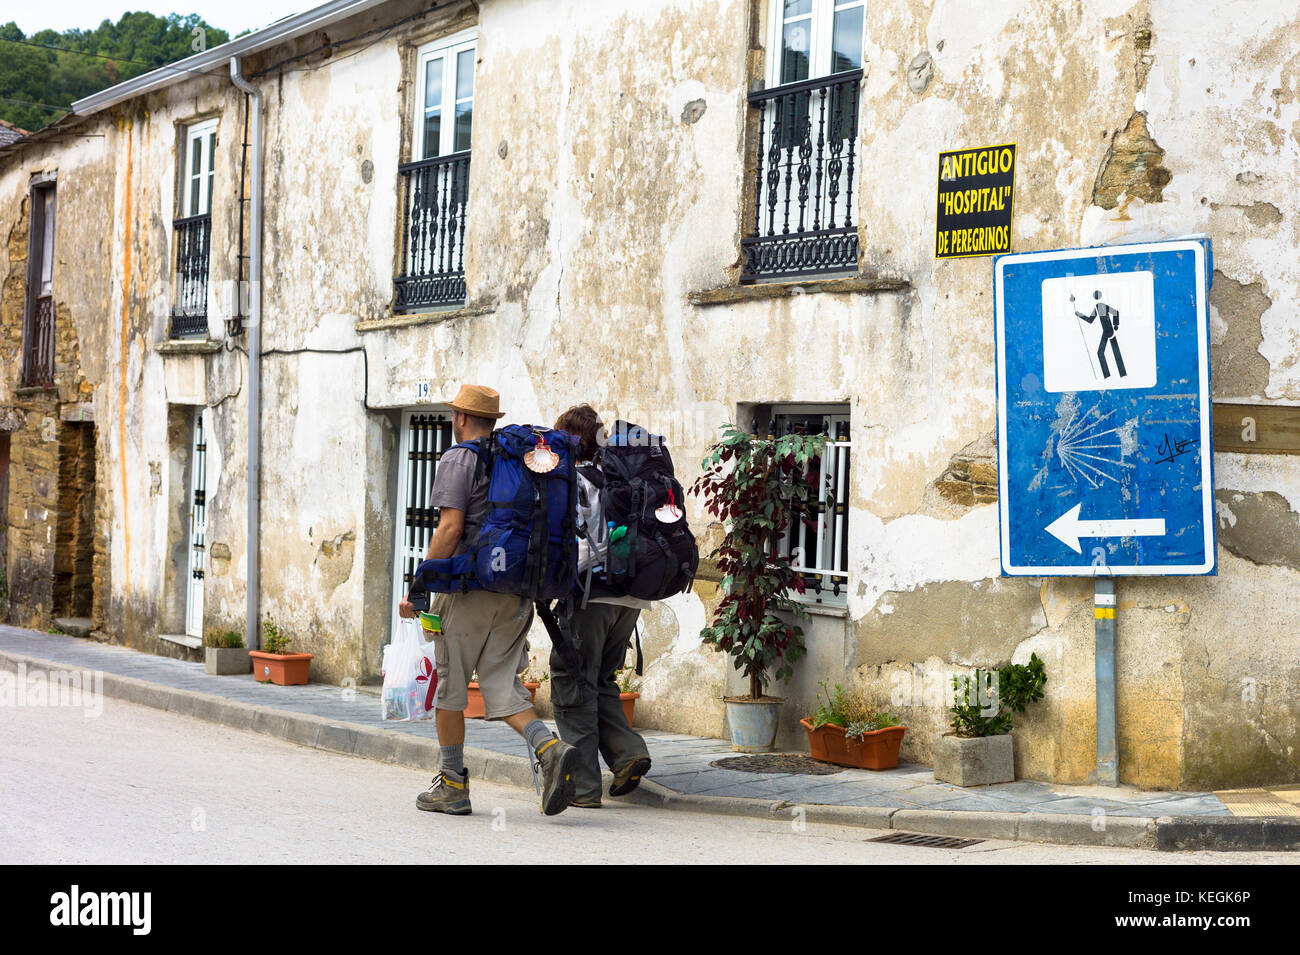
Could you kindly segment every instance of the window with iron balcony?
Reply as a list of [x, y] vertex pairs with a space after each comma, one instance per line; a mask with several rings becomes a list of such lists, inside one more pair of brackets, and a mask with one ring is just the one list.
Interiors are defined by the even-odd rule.
[[171, 338], [205, 338], [208, 334], [208, 295], [211, 252], [211, 213], [217, 119], [196, 123], [186, 128], [180, 158], [180, 187], [179, 217], [175, 219], [173, 240], [175, 268], [173, 283], [174, 294], [170, 333]]
[[411, 161], [399, 165], [399, 202], [403, 217], [398, 275], [394, 278], [394, 311], [407, 312], [460, 306], [466, 302], [464, 254], [473, 110], [476, 36], [471, 31], [422, 47], [417, 54], [417, 73]]
[[864, 0], [773, 0], [767, 88], [749, 93], [749, 107], [757, 112], [755, 196], [750, 235], [741, 239], [745, 262], [740, 280], [750, 282], [856, 273], [858, 266], [857, 204], [854, 197], [862, 56]]

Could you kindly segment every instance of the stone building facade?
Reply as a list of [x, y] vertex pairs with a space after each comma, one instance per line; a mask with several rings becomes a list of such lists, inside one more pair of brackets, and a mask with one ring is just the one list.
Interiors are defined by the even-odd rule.
[[[103, 248], [104, 241], [79, 230], [75, 223], [58, 223], [58, 190], [75, 189], [103, 174], [97, 163], [85, 168], [75, 150], [37, 149], [29, 153], [6, 193], [3, 220], [6, 239], [0, 253], [0, 361], [4, 370], [0, 383], [0, 462], [6, 466], [0, 481], [6, 492], [1, 505], [4, 540], [0, 552], [6, 622], [46, 629], [57, 619], [84, 636], [101, 622], [108, 587], [107, 542], [96, 515], [103, 509], [102, 450], [94, 423], [92, 382], [82, 373], [79, 324], [98, 320], [83, 296], [94, 289], [79, 282], [69, 240]], [[24, 153], [24, 139], [14, 139], [9, 147], [13, 153]], [[69, 285], [50, 285], [51, 271]], [[58, 243], [45, 243], [45, 235], [59, 232]]]
[[[940, 150], [1016, 142], [1015, 249], [1021, 252], [1205, 232], [1213, 240], [1212, 351], [1215, 400], [1283, 416], [1300, 403], [1298, 165], [1300, 17], [1283, 2], [1257, 4], [1247, 19], [1161, 0], [978, 4], [933, 0], [753, 0], [389, 2], [335, 0], [292, 36], [281, 23], [244, 39], [240, 66], [266, 102], [260, 607], [313, 654], [316, 679], [375, 681], [404, 567], [433, 522], [421, 495], [447, 437], [443, 400], [464, 380], [497, 386], [510, 420], [546, 424], [579, 400], [664, 433], [687, 482], [723, 422], [759, 429], [826, 425], [843, 498], [814, 549], [823, 591], [804, 625], [809, 651], [789, 685], [779, 744], [796, 749], [820, 681], [858, 686], [890, 701], [909, 726], [903, 757], [926, 762], [946, 715], [923, 690], [953, 673], [1040, 656], [1048, 667], [1047, 699], [1016, 725], [1019, 776], [1082, 783], [1095, 770], [1092, 592], [1087, 580], [1001, 578], [998, 557], [991, 265], [987, 258], [934, 260], [935, 170]], [[241, 627], [247, 594], [247, 334], [239, 289], [248, 252], [245, 97], [216, 58], [88, 99], [61, 128], [0, 151], [0, 225], [7, 231], [3, 327], [11, 349], [0, 420], [11, 436], [8, 558], [14, 622], [41, 623], [51, 611], [58, 556], [34, 538], [60, 514], [57, 475], [71, 406], [95, 423], [95, 616], [110, 639], [154, 652], [185, 653], [205, 627]], [[1284, 445], [1265, 453], [1226, 449], [1215, 455], [1220, 543], [1217, 577], [1122, 580], [1118, 663], [1120, 779], [1151, 788], [1244, 785], [1300, 779], [1300, 647], [1289, 632], [1300, 573], [1300, 473]], [[705, 571], [692, 592], [664, 602], [643, 618], [648, 665], [637, 713], [647, 726], [724, 736], [723, 694], [742, 688], [727, 661], [699, 642], [718, 585]], [[36, 396], [13, 390], [32, 174], [59, 169], [56, 294], [60, 385]], [[39, 556], [50, 583], [15, 591], [16, 567]], [[720, 539], [692, 500], [688, 510], [706, 546]]]

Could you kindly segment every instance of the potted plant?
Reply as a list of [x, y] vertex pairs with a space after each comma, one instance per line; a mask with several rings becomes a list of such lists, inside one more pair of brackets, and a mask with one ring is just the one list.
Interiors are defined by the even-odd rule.
[[615, 671], [620, 692], [620, 700], [629, 726], [635, 725], [633, 720], [636, 700], [640, 697], [640, 680], [636, 678], [635, 667], [623, 667]]
[[[465, 718], [478, 719], [485, 718], [486, 714], [485, 705], [479, 683], [475, 680], [468, 683], [467, 704], [466, 708], [463, 712]], [[535, 702], [536, 692], [540, 688], [541, 682], [549, 678], [549, 674], [544, 673], [535, 678], [531, 673], [531, 667], [518, 676], [530, 695], [530, 701]]]
[[479, 684], [476, 680], [468, 682], [467, 705], [463, 712], [464, 718], [479, 719], [485, 718], [485, 705]]
[[536, 694], [542, 683], [549, 679], [549, 673], [542, 669], [534, 670], [534, 663], [530, 660], [528, 667], [520, 674], [520, 679], [523, 684], [529, 691], [532, 701], [535, 702]]
[[258, 682], [270, 682], [281, 686], [306, 684], [308, 680], [310, 663], [314, 655], [309, 653], [293, 653], [290, 648], [290, 638], [279, 628], [274, 619], [268, 616], [262, 620], [263, 635], [261, 651], [249, 650], [249, 656], [254, 660], [254, 675]]
[[934, 774], [936, 779], [964, 787], [1014, 781], [1014, 756], [1011, 729], [1012, 713], [1023, 713], [1029, 704], [1042, 699], [1046, 680], [1044, 663], [1032, 653], [1028, 664], [1012, 664], [995, 671], [977, 669], [972, 677], [954, 677], [954, 703], [950, 711], [953, 732], [937, 739], [934, 751]]
[[219, 675], [246, 674], [251, 671], [251, 662], [248, 651], [244, 644], [243, 635], [239, 630], [231, 628], [224, 630], [209, 630], [205, 635], [205, 669], [209, 675]]
[[719, 589], [724, 594], [701, 638], [707, 643], [729, 653], [736, 668], [749, 678], [749, 696], [724, 698], [735, 752], [768, 752], [774, 747], [781, 699], [764, 695], [769, 679], [787, 680], [792, 673], [792, 664], [805, 654], [801, 627], [776, 613], [791, 589], [802, 594], [805, 584], [788, 557], [780, 556], [778, 546], [794, 514], [805, 508], [816, 488], [808, 466], [821, 455], [828, 437], [794, 433], [779, 437], [758, 437], [726, 425], [721, 440], [709, 449], [702, 463], [703, 472], [691, 489], [703, 495], [706, 512], [725, 522], [725, 536], [715, 553], [723, 577]]
[[867, 697], [855, 691], [847, 692], [838, 684], [832, 693], [823, 680], [819, 697], [825, 697], [811, 718], [800, 720], [807, 733], [812, 757], [817, 760], [859, 768], [876, 770], [891, 769], [897, 767], [899, 750], [906, 729], [896, 717], [875, 707]]

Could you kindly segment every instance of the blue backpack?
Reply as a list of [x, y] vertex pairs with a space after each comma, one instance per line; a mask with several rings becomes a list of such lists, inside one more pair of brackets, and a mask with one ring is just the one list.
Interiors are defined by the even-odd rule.
[[[577, 554], [575, 521], [576, 503], [575, 465], [578, 439], [564, 432], [524, 425], [508, 425], [481, 439], [454, 445], [475, 451], [478, 456], [477, 477], [487, 476], [489, 509], [476, 538], [464, 553], [450, 558], [427, 560], [419, 565], [408, 596], [418, 608], [423, 592], [465, 592], [478, 589], [513, 594], [536, 601], [564, 598], [572, 592], [576, 575]], [[553, 468], [539, 472], [528, 465], [549, 464], [548, 449], [556, 458]]]

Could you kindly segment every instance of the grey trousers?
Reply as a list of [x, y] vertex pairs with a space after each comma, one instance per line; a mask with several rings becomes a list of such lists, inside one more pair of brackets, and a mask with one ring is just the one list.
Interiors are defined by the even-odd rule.
[[637, 758], [649, 756], [644, 739], [631, 728], [623, 712], [615, 671], [623, 666], [627, 650], [640, 611], [635, 608], [593, 603], [573, 614], [572, 625], [582, 669], [578, 674], [568, 673], [559, 654], [553, 650], [550, 657], [552, 701], [557, 727], [563, 740], [578, 749], [582, 760], [576, 776], [575, 798], [581, 801], [599, 802], [601, 794], [601, 777], [598, 754], [612, 771]]

